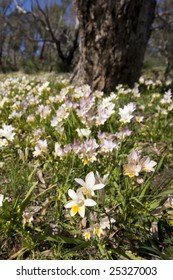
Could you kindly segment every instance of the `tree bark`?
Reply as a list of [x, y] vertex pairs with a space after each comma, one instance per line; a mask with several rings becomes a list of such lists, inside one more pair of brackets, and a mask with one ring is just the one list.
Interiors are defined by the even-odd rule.
[[115, 86], [120, 83], [126, 84], [130, 86], [139, 79], [141, 72], [144, 56], [144, 55], [151, 31], [151, 27], [154, 17], [156, 2], [155, 0], [76, 0], [76, 7], [79, 24], [80, 48], [80, 58], [73, 79], [74, 82], [79, 82], [89, 84], [93, 90], [102, 90], [107, 93], [115, 89]]

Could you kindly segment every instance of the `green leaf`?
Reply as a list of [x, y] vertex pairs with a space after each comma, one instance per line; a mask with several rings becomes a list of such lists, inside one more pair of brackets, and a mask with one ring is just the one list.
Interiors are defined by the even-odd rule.
[[145, 260], [145, 259], [136, 255], [131, 252], [125, 252], [127, 257], [131, 260]]
[[165, 191], [164, 191], [160, 193], [155, 197], [157, 198], [158, 197], [162, 197], [167, 196], [173, 194], [173, 188], [170, 189]]
[[161, 199], [157, 201], [154, 201], [154, 202], [150, 204], [150, 209], [153, 210], [159, 207], [160, 206], [162, 206], [165, 201], [165, 199]]
[[146, 196], [149, 189], [151, 185], [151, 181], [154, 175], [150, 176], [152, 177], [149, 177], [144, 186], [139, 196], [139, 200], [141, 200], [142, 201]]
[[68, 249], [68, 253], [70, 253], [76, 251], [78, 252], [80, 249], [86, 248], [90, 246], [91, 246], [91, 242], [89, 241], [82, 241], [82, 243], [81, 244], [76, 246], [73, 248], [69, 250]]
[[28, 182], [30, 182], [32, 178], [32, 177], [35, 172], [37, 168], [37, 165], [32, 171], [28, 177]]
[[159, 162], [156, 166], [154, 174], [155, 173], [157, 173], [160, 169], [162, 166], [164, 160], [166, 156], [166, 154], [163, 154]]
[[62, 236], [58, 235], [59, 236], [49, 236], [45, 238], [48, 242], [49, 241], [57, 243], [62, 242], [60, 243], [75, 244], [80, 244], [85, 241], [78, 239], [75, 238]]
[[32, 195], [32, 193], [34, 189], [38, 183], [39, 182], [34, 182], [30, 188], [22, 202], [21, 202], [20, 206], [20, 210], [23, 211], [24, 211], [25, 208], [28, 203], [29, 202]]
[[117, 191], [119, 197], [123, 205], [125, 199], [124, 198], [124, 197], [121, 192], [120, 189], [119, 185], [115, 182], [114, 181], [114, 185]]

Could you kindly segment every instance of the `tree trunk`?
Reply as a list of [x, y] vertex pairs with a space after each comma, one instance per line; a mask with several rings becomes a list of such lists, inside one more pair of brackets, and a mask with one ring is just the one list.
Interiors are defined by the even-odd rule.
[[151, 27], [154, 17], [156, 2], [155, 0], [76, 0], [76, 6], [79, 23], [80, 47], [80, 59], [73, 78], [74, 82], [80, 81], [82, 83], [89, 84], [93, 90], [102, 90], [107, 93], [115, 89], [115, 86], [120, 83], [127, 84], [130, 86], [139, 79], [143, 62], [145, 50], [151, 33]]

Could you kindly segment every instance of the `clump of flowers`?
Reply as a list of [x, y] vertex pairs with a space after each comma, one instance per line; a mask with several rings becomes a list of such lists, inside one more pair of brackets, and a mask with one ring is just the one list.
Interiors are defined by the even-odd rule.
[[170, 104], [172, 101], [172, 93], [170, 89], [167, 91], [166, 91], [163, 97], [160, 101], [161, 104]]
[[86, 175], [85, 180], [79, 178], [75, 178], [75, 181], [83, 187], [78, 188], [76, 192], [74, 190], [70, 189], [68, 190], [68, 194], [72, 200], [71, 200], [64, 205], [65, 208], [71, 208], [70, 213], [71, 216], [75, 216], [78, 212], [79, 214], [82, 218], [85, 216], [85, 206], [95, 206], [97, 203], [90, 197], [95, 196], [94, 190], [99, 190], [105, 187], [106, 186], [102, 183], [96, 184], [96, 180], [93, 172], [91, 172]]
[[36, 157], [41, 156], [42, 153], [47, 151], [47, 140], [38, 140], [37, 145], [35, 147], [35, 151], [34, 149], [33, 156]]
[[111, 226], [111, 224], [115, 223], [115, 219], [111, 218], [109, 220], [108, 216], [106, 216], [101, 218], [100, 218], [98, 223], [95, 223], [90, 226], [90, 227], [83, 230], [83, 236], [85, 239], [86, 240], [90, 240], [92, 236], [93, 237], [96, 236], [100, 238], [105, 235], [107, 230], [110, 230]]
[[13, 126], [9, 125], [3, 124], [1, 129], [0, 130], [0, 137], [5, 137], [7, 140], [12, 141], [13, 141], [15, 135], [14, 128]]
[[88, 138], [91, 133], [91, 130], [88, 128], [84, 129], [86, 128], [79, 129], [78, 127], [76, 130], [78, 134], [78, 135], [80, 138], [84, 137]]
[[138, 150], [134, 150], [129, 154], [128, 159], [128, 163], [123, 166], [124, 170], [124, 175], [126, 175], [130, 177], [130, 178], [132, 177], [139, 176], [139, 173], [148, 172], [146, 173], [152, 172], [154, 171], [154, 167], [157, 163], [149, 158], [148, 156], [145, 156], [141, 158], [140, 152]]
[[136, 105], [135, 104], [131, 102], [131, 103], [128, 104], [123, 107], [125, 108], [119, 108], [119, 114], [121, 118], [120, 119], [121, 122], [126, 123], [130, 123], [131, 119], [133, 118], [133, 114], [132, 114], [135, 110], [136, 109]]

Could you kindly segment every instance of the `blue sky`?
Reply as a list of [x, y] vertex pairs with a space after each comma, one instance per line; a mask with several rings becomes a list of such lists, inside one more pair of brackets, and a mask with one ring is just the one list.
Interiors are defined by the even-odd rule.
[[[28, 10], [31, 8], [31, 0], [24, 0], [24, 4], [23, 7]], [[43, 2], [46, 2], [46, 0], [39, 0], [40, 5], [45, 3]], [[53, 0], [57, 3], [61, 3], [61, 0]], [[34, 0], [33, 2], [35, 2]]]

